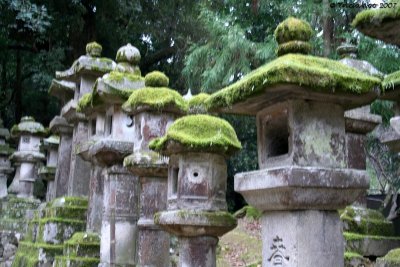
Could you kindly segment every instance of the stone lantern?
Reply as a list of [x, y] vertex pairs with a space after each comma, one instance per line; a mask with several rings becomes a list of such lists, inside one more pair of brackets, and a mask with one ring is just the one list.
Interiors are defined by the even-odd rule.
[[60, 72], [56, 72], [56, 78], [62, 80], [70, 81], [75, 83], [74, 99], [70, 100], [61, 110], [61, 116], [64, 117], [69, 124], [73, 124], [73, 131], [70, 170], [68, 182], [68, 195], [73, 196], [88, 196], [90, 175], [90, 164], [76, 155], [76, 150], [78, 143], [88, 139], [88, 124], [87, 119], [83, 114], [76, 111], [78, 101], [82, 98], [84, 94], [90, 93], [97, 78], [115, 69], [116, 63], [110, 59], [100, 57], [102, 48], [98, 43], [93, 42], [86, 45], [86, 51], [87, 55], [81, 57], [74, 62], [70, 69]]
[[16, 173], [12, 182], [8, 190], [8, 192], [22, 198], [34, 198], [34, 183], [38, 177], [37, 172], [38, 165], [37, 164], [45, 160], [45, 155], [40, 152], [40, 144], [42, 137], [47, 135], [47, 132], [43, 126], [43, 125], [35, 121], [33, 117], [23, 117], [18, 125], [14, 125], [11, 130], [11, 134], [13, 138], [18, 138], [18, 151], [14, 152], [10, 157], [11, 161], [16, 165]]
[[369, 181], [365, 171], [347, 168], [345, 122], [343, 111], [368, 104], [378, 97], [373, 90], [380, 85], [380, 80], [362, 73], [339, 62], [323, 58], [305, 55], [311, 48], [308, 42], [312, 34], [312, 29], [306, 22], [293, 18], [289, 18], [276, 27], [275, 36], [279, 44], [278, 51], [280, 57], [256, 70], [235, 83], [211, 95], [206, 103], [212, 110], [240, 114], [255, 115], [257, 123], [257, 136], [258, 157], [260, 170], [235, 175], [235, 190], [243, 195], [248, 203], [263, 212], [262, 218], [263, 266], [343, 266], [344, 244], [339, 216], [336, 210], [341, 209], [350, 204], [368, 189]]
[[[72, 139], [73, 125], [69, 124], [65, 118], [61, 116], [56, 116], [50, 123], [49, 128], [52, 133], [59, 136], [60, 141], [59, 146], [58, 158], [61, 158], [57, 163], [57, 165], [54, 182], [54, 191], [55, 197], [59, 197], [67, 195], [68, 191], [68, 182], [70, 170], [71, 161], [72, 143]], [[76, 83], [63, 80], [59, 80], [53, 79], [50, 86], [49, 90], [49, 94], [59, 99], [62, 106], [63, 106], [70, 100], [74, 98], [76, 87]]]
[[134, 128], [132, 119], [121, 110], [122, 103], [126, 101], [133, 91], [144, 86], [144, 80], [140, 75], [138, 65], [140, 58], [139, 50], [129, 44], [118, 49], [116, 60], [118, 64], [116, 70], [105, 75], [97, 80], [92, 93], [84, 95], [78, 105], [80, 110], [89, 118], [89, 140], [85, 143], [81, 144], [80, 155], [92, 162], [92, 170], [88, 217], [88, 224], [100, 224], [101, 231], [100, 252], [100, 266], [120, 265], [133, 267], [136, 263], [136, 244], [138, 211], [137, 213], [138, 197], [138, 180], [122, 166], [123, 158], [133, 151]]
[[48, 202], [54, 199], [56, 190], [54, 179], [55, 180], [56, 167], [58, 160], [58, 149], [60, 140], [59, 136], [51, 135], [50, 137], [42, 140], [41, 149], [45, 153], [46, 157], [46, 164], [39, 169], [38, 173], [42, 180], [47, 181], [47, 185], [46, 202]]
[[159, 212], [155, 216], [155, 222], [172, 234], [177, 235], [179, 240], [179, 266], [199, 266], [206, 267], [216, 266], [216, 247], [220, 236], [235, 228], [236, 224], [235, 218], [227, 212], [227, 206], [225, 196], [227, 181], [227, 171], [226, 158], [241, 147], [234, 130], [229, 123], [221, 119], [207, 115], [189, 115], [175, 121], [167, 131], [165, 136], [156, 139], [149, 144], [151, 148], [169, 157], [168, 178], [168, 210]]
[[182, 116], [187, 110], [187, 106], [181, 95], [177, 92], [171, 89], [167, 88], [169, 80], [163, 73], [156, 71], [145, 75], [145, 88], [139, 89], [133, 92], [126, 103], [123, 106], [124, 111], [128, 113], [133, 119], [133, 126], [135, 130], [133, 154], [125, 158], [124, 165], [131, 172], [139, 178], [140, 186], [140, 199], [139, 203], [140, 217], [138, 223], [139, 232], [138, 243], [138, 264], [141, 266], [169, 266], [169, 245], [170, 241], [169, 234], [156, 225], [154, 223], [153, 217], [156, 212], [166, 209], [167, 195], [167, 177], [168, 159], [150, 150], [148, 146], [150, 141], [155, 138], [163, 136], [171, 123], [178, 117]]
[[11, 166], [11, 164], [9, 160], [9, 155], [14, 151], [10, 147], [6, 142], [6, 141], [9, 137], [9, 133], [8, 129], [4, 128], [3, 127], [3, 122], [0, 118], [0, 199], [7, 197], [8, 193], [7, 192], [7, 182], [8, 178], [12, 173], [14, 170]]

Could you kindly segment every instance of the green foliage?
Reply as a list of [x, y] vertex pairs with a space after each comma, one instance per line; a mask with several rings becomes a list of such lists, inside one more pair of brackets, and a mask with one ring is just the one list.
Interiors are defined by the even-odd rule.
[[346, 66], [338, 62], [324, 58], [300, 55], [301, 54], [288, 54], [277, 59], [263, 66], [249, 74], [237, 82], [213, 94], [206, 102], [209, 108], [228, 107], [249, 97], [261, 93], [264, 89], [276, 84], [282, 83], [295, 84], [309, 88], [313, 90], [327, 92], [325, 93], [346, 92], [360, 94], [368, 92], [380, 84], [380, 80], [374, 77], [366, 75], [352, 68]]
[[395, 90], [395, 86], [396, 87], [400, 85], [400, 70], [386, 76], [383, 81], [382, 84], [382, 86], [385, 91], [388, 90]]
[[166, 135], [163, 137], [152, 140], [149, 145], [150, 149], [158, 151], [167, 152], [167, 143], [173, 141], [178, 143], [184, 147], [189, 151], [217, 152], [229, 155], [236, 151], [241, 149], [241, 145], [232, 126], [225, 120], [207, 115], [189, 115], [176, 120], [168, 129]]
[[163, 73], [159, 71], [154, 71], [150, 73], [148, 73], [145, 77], [145, 86], [150, 87], [168, 87], [169, 83], [169, 78]]

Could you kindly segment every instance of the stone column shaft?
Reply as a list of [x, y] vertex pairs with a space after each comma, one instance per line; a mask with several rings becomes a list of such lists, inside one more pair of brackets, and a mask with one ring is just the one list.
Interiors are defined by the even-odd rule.
[[138, 246], [138, 258], [140, 266], [169, 266], [169, 262], [165, 260], [169, 258], [169, 240], [170, 242], [169, 234], [163, 230], [157, 225], [154, 224], [153, 218], [155, 213], [167, 209], [167, 179], [158, 177], [141, 177], [140, 182], [141, 186], [140, 191], [140, 218], [138, 222], [139, 233]]
[[103, 190], [104, 186], [103, 181], [103, 168], [99, 166], [92, 164], [90, 179], [89, 186], [90, 190], [89, 191], [89, 202], [87, 214], [87, 227], [86, 231], [91, 232], [100, 233], [101, 231], [102, 216], [103, 202]]
[[99, 266], [105, 267], [108, 266], [120, 266], [133, 267], [137, 265], [136, 253], [136, 249], [138, 210], [138, 178], [130, 173], [123, 166], [113, 166], [105, 170], [104, 179], [103, 216], [101, 234], [101, 262]]
[[55, 177], [55, 198], [66, 196], [68, 192], [68, 182], [71, 164], [72, 140], [72, 133], [66, 133], [60, 132], [60, 141], [58, 153], [58, 159]]
[[179, 267], [187, 267], [191, 266], [202, 267], [216, 267], [216, 247], [218, 242], [218, 238], [209, 236], [198, 236], [196, 237], [179, 237]]

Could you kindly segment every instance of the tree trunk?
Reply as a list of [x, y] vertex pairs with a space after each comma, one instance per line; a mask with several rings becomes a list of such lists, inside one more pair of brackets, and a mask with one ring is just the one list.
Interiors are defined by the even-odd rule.
[[334, 27], [333, 19], [331, 16], [329, 0], [323, 0], [323, 14], [322, 18], [323, 22], [323, 30], [324, 50], [324, 57], [328, 57], [331, 53], [332, 52], [333, 38], [333, 30], [334, 32], [333, 25]]
[[14, 102], [15, 100], [14, 107], [14, 111], [15, 121], [17, 124], [20, 120], [22, 115], [22, 78], [21, 74], [22, 66], [21, 53], [18, 49], [16, 52], [16, 77], [14, 91], [15, 89]]

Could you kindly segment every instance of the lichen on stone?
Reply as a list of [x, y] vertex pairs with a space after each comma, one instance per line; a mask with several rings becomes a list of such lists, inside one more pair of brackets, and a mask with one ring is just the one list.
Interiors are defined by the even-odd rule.
[[15, 137], [19, 137], [21, 134], [26, 133], [33, 135], [40, 136], [44, 136], [48, 135], [48, 129], [44, 128], [44, 126], [40, 123], [36, 122], [34, 118], [29, 116], [21, 117], [21, 121], [18, 125], [14, 125], [11, 130], [11, 136], [15, 138]]
[[150, 149], [158, 151], [165, 154], [169, 154], [168, 149], [168, 143], [172, 142], [177, 143], [183, 148], [188, 151], [194, 151], [215, 152], [229, 155], [242, 148], [241, 145], [232, 126], [225, 120], [207, 115], [200, 115], [191, 115], [183, 117], [177, 120], [169, 127], [165, 136], [152, 140], [149, 145]]
[[337, 61], [319, 57], [296, 54], [287, 54], [253, 71], [235, 83], [212, 94], [206, 102], [208, 109], [229, 107], [238, 102], [244, 101], [248, 98], [261, 93], [275, 85], [280, 84], [291, 84], [298, 85], [311, 90], [325, 93], [334, 94], [337, 92], [342, 92], [358, 94], [368, 93], [376, 87], [380, 86], [380, 79], [362, 73]]
[[124, 103], [122, 107], [125, 112], [132, 113], [138, 108], [144, 107], [148, 107], [157, 111], [161, 111], [167, 109], [172, 109], [180, 112], [181, 113], [186, 113], [188, 108], [186, 103], [181, 95], [176, 91], [169, 88], [163, 87], [147, 87], [139, 89], [133, 91], [128, 100]]
[[149, 73], [145, 76], [145, 86], [148, 87], [168, 87], [169, 83], [169, 78], [163, 73], [158, 71], [154, 71]]

